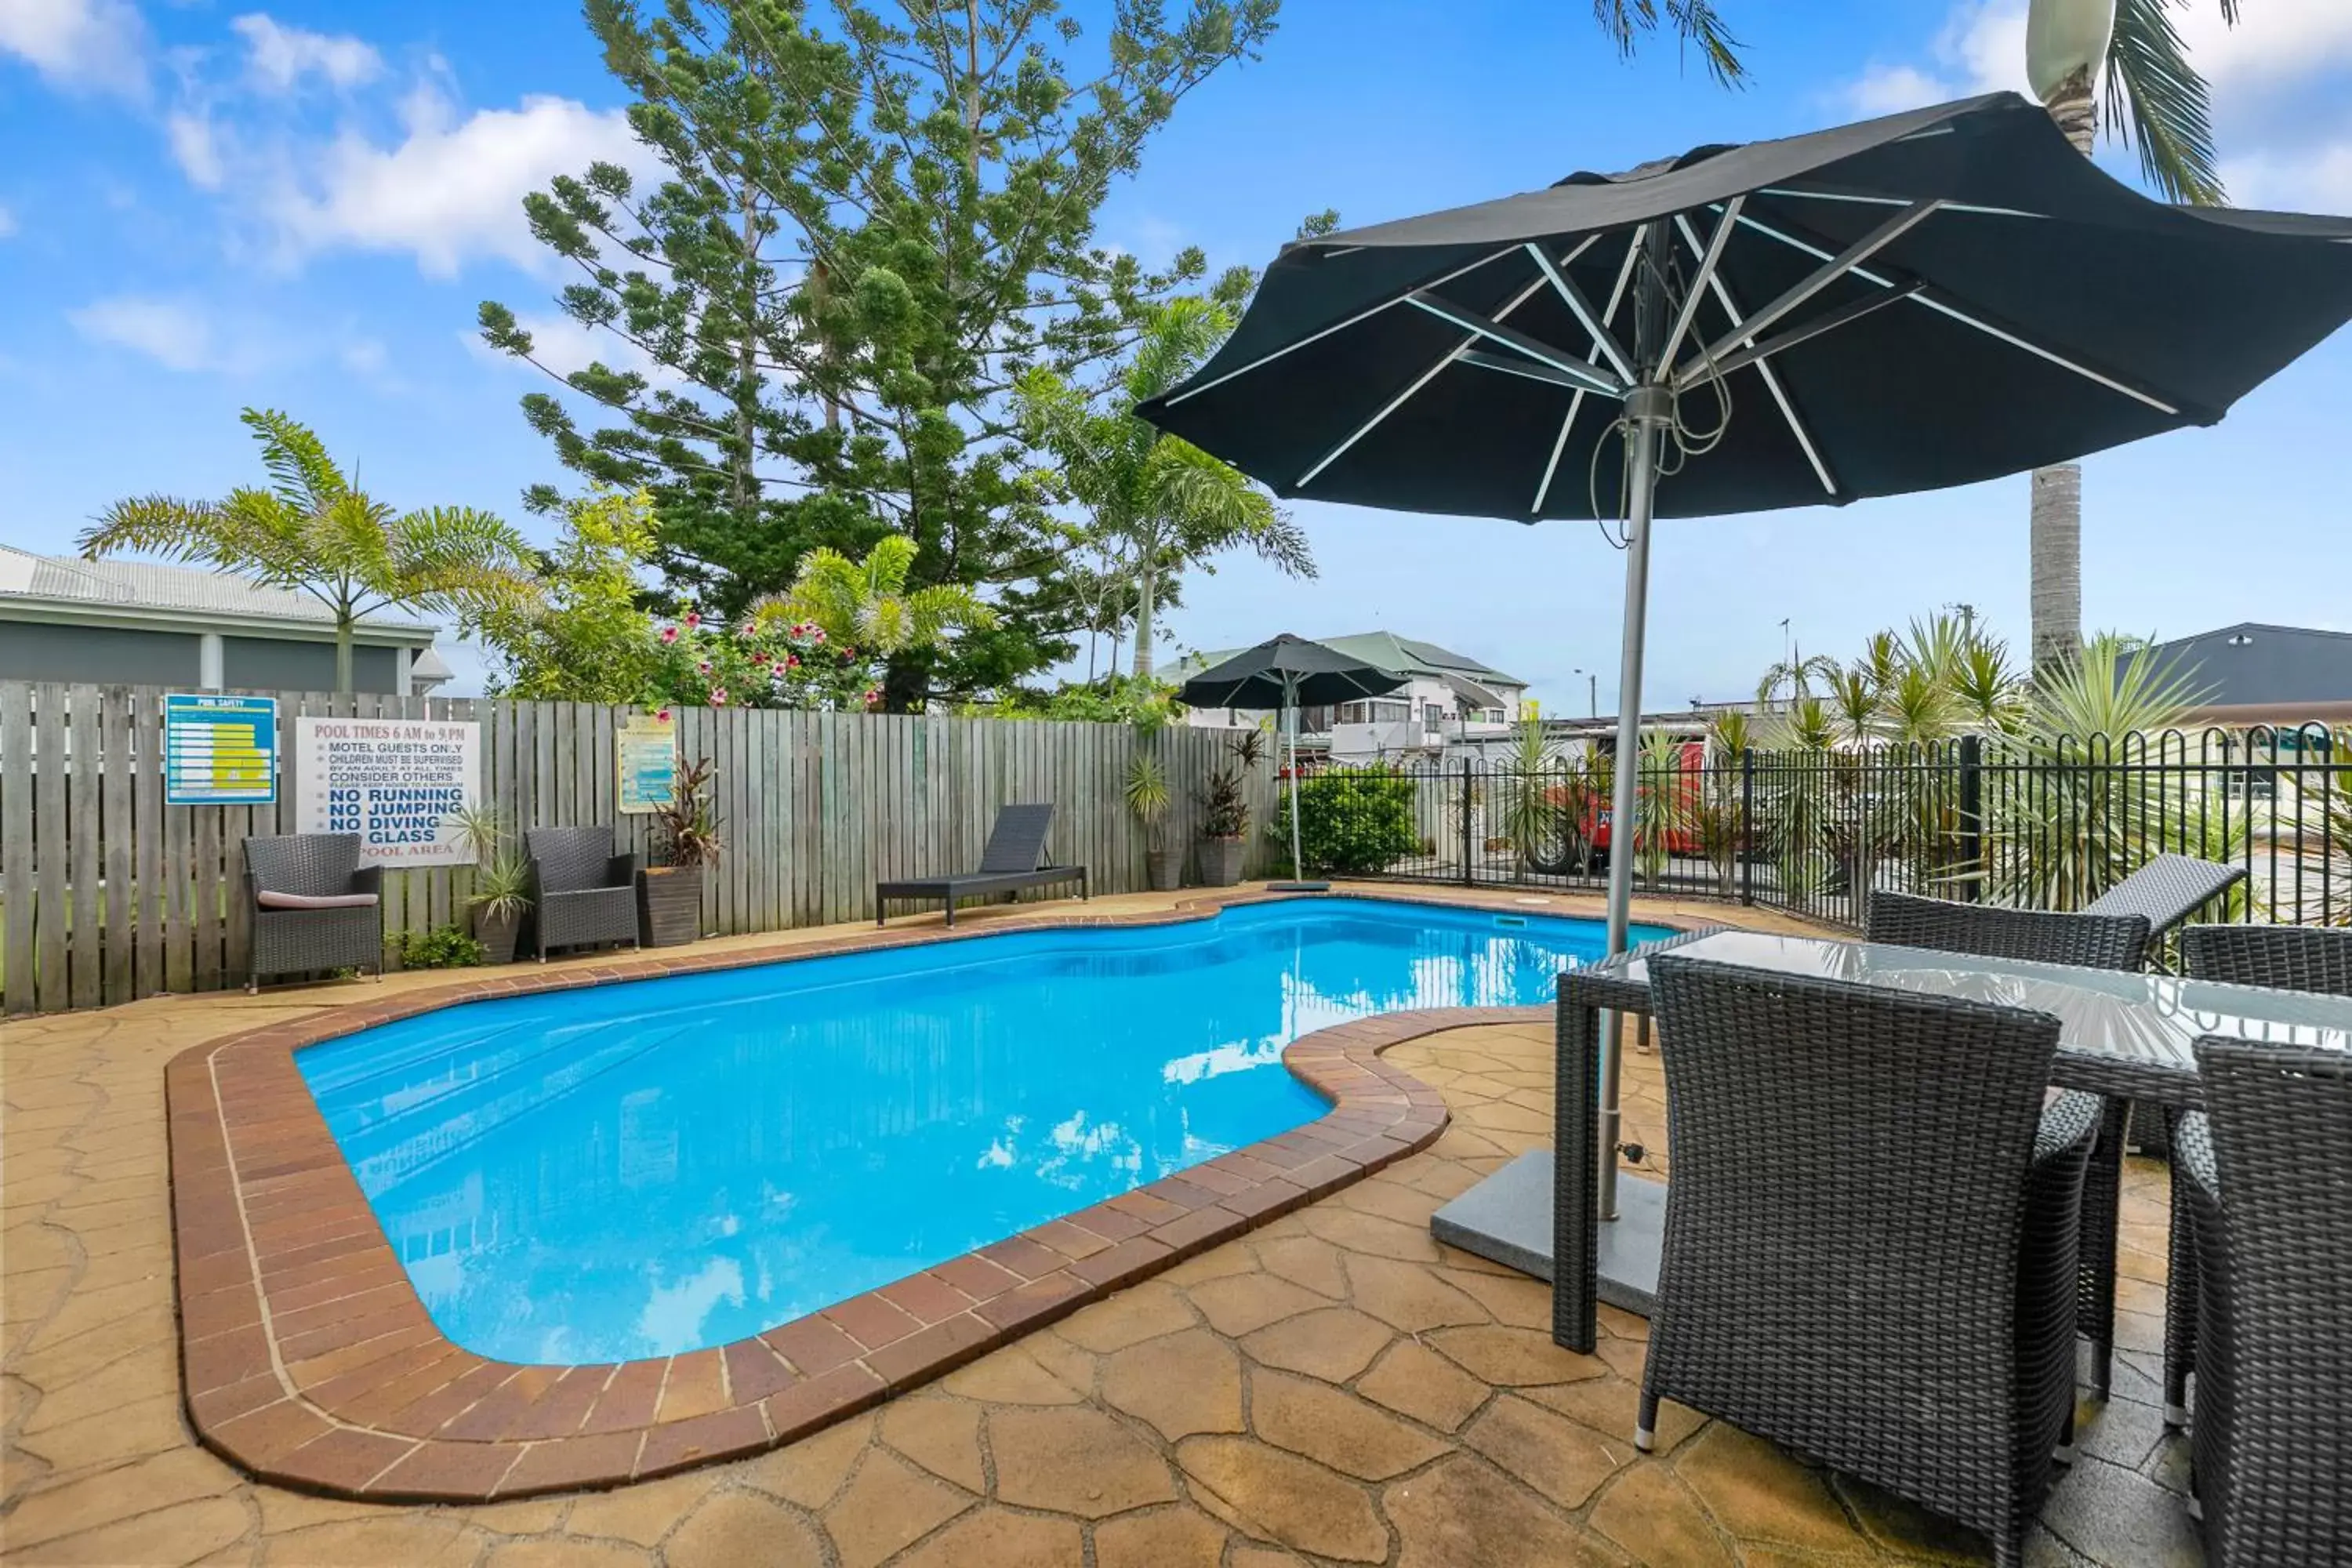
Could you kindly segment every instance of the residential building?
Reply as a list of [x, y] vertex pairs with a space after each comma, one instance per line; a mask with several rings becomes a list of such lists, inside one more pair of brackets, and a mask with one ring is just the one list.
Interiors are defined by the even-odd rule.
[[[179, 689], [332, 690], [335, 683], [335, 629], [331, 612], [313, 596], [215, 572], [137, 561], [47, 557], [0, 544], [0, 679], [164, 686]], [[403, 695], [425, 692], [451, 676], [435, 647], [437, 626], [398, 616], [378, 613], [362, 618], [354, 628], [353, 689], [361, 692]]]
[[[1505, 735], [1519, 714], [1528, 682], [1433, 643], [1383, 630], [1315, 639], [1336, 651], [1406, 680], [1391, 694], [1327, 707], [1305, 707], [1299, 713], [1300, 750], [1344, 763], [1444, 754], [1450, 746]], [[1211, 727], [1254, 727], [1276, 716], [1260, 710], [1193, 709], [1191, 723]], [[1227, 648], [1202, 652], [1179, 662], [1171, 675], [1179, 682], [1244, 649]]]
[[2333, 726], [2352, 722], [2352, 632], [2243, 623], [2149, 646], [2134, 656], [2178, 674], [2200, 698], [2190, 718], [2198, 724], [2239, 728], [2261, 724], [2286, 729], [2312, 723]]

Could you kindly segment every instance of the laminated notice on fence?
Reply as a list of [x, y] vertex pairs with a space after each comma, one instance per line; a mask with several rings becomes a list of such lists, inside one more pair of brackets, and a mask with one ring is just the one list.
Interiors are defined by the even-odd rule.
[[622, 814], [647, 814], [670, 802], [677, 768], [676, 728], [672, 714], [667, 709], [657, 713], [633, 715], [614, 734], [618, 792], [617, 809]]
[[166, 804], [176, 805], [267, 804], [276, 800], [278, 708], [273, 698], [202, 694], [164, 695], [164, 767]]
[[298, 831], [309, 833], [357, 833], [362, 838], [361, 864], [397, 867], [463, 864], [471, 861], [450, 815], [479, 801], [479, 723], [473, 721], [304, 717], [296, 720]]

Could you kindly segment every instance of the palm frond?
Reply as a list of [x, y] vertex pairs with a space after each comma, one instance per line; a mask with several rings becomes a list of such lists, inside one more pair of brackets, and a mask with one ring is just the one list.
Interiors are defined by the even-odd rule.
[[1710, 76], [1727, 89], [1745, 86], [1748, 73], [1739, 55], [1740, 45], [1710, 0], [1664, 0], [1663, 19], [1656, 0], [1594, 0], [1595, 18], [1623, 57], [1632, 58], [1641, 34], [1656, 32], [1663, 24], [1674, 33], [1684, 48], [1696, 47]]
[[279, 411], [247, 408], [239, 416], [262, 445], [264, 463], [275, 482], [278, 492], [289, 507], [310, 512], [323, 512], [352, 489], [313, 431]]
[[[2168, 200], [2203, 205], [2223, 205], [2227, 196], [2218, 172], [2208, 83], [2193, 66], [2171, 13], [2187, 0], [2116, 0], [2114, 30], [2105, 65], [2105, 117], [2108, 132], [2137, 148], [2144, 174]], [[2236, 0], [2222, 0], [2225, 19], [2236, 22]]]

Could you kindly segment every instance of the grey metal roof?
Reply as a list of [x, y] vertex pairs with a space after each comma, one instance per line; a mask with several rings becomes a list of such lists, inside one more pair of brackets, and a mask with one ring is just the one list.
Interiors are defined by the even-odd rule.
[[[259, 584], [236, 575], [201, 569], [126, 559], [89, 560], [46, 556], [0, 544], [0, 600], [36, 600], [100, 608], [115, 605], [264, 619], [331, 628], [334, 619], [328, 606], [310, 595]], [[440, 628], [394, 613], [362, 616], [356, 624], [368, 630], [412, 633], [430, 640]]]
[[2153, 658], [2184, 677], [2200, 696], [2200, 709], [2246, 708], [2289, 710], [2298, 707], [2352, 703], [2352, 633], [2248, 623], [2239, 624], [2151, 646], [2133, 657]]

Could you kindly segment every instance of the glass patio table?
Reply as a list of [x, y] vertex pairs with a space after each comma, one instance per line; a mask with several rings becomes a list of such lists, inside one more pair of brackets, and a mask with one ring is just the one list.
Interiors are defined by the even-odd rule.
[[[1567, 1348], [1590, 1352], [1596, 1328], [1599, 1152], [1616, 1133], [1599, 1125], [1598, 1051], [1603, 1011], [1645, 1016], [1651, 1012], [1647, 960], [1663, 952], [1803, 977], [1837, 980], [2045, 1012], [2060, 1019], [2063, 1033], [2051, 1076], [2056, 1084], [2127, 1100], [2147, 1100], [2178, 1110], [2203, 1103], [2193, 1048], [2199, 1037], [2218, 1036], [2352, 1052], [2352, 998], [2223, 984], [2179, 977], [1983, 958], [1881, 944], [1718, 929], [1687, 933], [1563, 974], [1559, 987], [1553, 1251], [1554, 1339]], [[2103, 1132], [2119, 1151], [2121, 1115], [2112, 1113]]]

